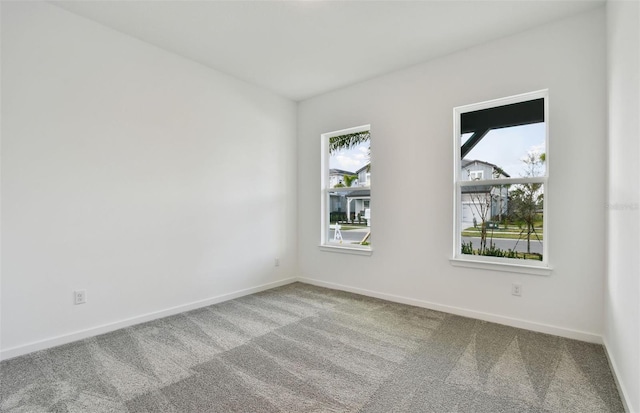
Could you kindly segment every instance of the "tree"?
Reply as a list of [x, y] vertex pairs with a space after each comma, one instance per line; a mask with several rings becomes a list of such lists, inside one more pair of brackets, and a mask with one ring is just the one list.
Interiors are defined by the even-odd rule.
[[[359, 132], [337, 136], [329, 138], [329, 152], [331, 155], [335, 154], [341, 150], [350, 149], [356, 147], [362, 143], [370, 141], [370, 131], [362, 131], [364, 132]], [[369, 172], [371, 167], [370, 162], [367, 166], [367, 172]], [[367, 155], [370, 159], [370, 148], [369, 146]]]
[[474, 221], [477, 214], [480, 218], [480, 247], [478, 251], [479, 255], [483, 255], [487, 247], [487, 220], [489, 219], [491, 204], [490, 186], [486, 185], [478, 186], [478, 191], [468, 193], [468, 197], [471, 202], [470, 204], [475, 211], [474, 216]]
[[[542, 183], [516, 184], [510, 194], [510, 204], [512, 213], [515, 219], [524, 223], [526, 227], [522, 230], [521, 235], [526, 235], [527, 245], [527, 253], [530, 253], [530, 247], [531, 239], [533, 235], [540, 241], [541, 241], [535, 229], [535, 225], [538, 220], [544, 199]], [[546, 153], [529, 152], [522, 160], [526, 164], [524, 176], [529, 177], [540, 176], [540, 172], [544, 165], [546, 160]]]
[[[496, 251], [493, 242], [493, 230], [496, 226], [489, 226], [490, 221], [497, 218], [498, 222], [502, 221], [502, 215], [505, 208], [508, 204], [504, 203], [507, 197], [509, 185], [487, 185], [478, 183], [480, 184], [470, 187], [466, 187], [467, 191], [463, 191], [473, 213], [474, 228], [477, 228], [477, 217], [480, 217], [480, 246], [476, 252], [480, 255], [492, 255], [492, 251]], [[497, 179], [508, 176], [504, 170], [498, 166], [493, 165], [492, 178]], [[466, 170], [469, 180], [480, 180], [476, 177], [472, 178], [471, 169]], [[496, 217], [492, 215], [497, 206], [497, 212]], [[491, 228], [490, 235], [488, 229]]]
[[364, 142], [370, 141], [370, 131], [364, 131], [355, 133], [342, 135], [329, 138], [329, 153], [334, 154], [340, 150], [349, 149], [353, 148]]
[[351, 187], [353, 183], [357, 178], [357, 175], [344, 175], [343, 180], [346, 187]]
[[[502, 211], [502, 197], [503, 186], [485, 185], [477, 185], [479, 186], [469, 187], [470, 191], [466, 192], [470, 205], [473, 209], [474, 213], [474, 228], [477, 221], [476, 216], [480, 218], [480, 246], [478, 250], [478, 255], [485, 255], [485, 252], [489, 246], [487, 244], [487, 222], [492, 219], [492, 211], [494, 202], [497, 203], [499, 210], [498, 214], [501, 219]], [[492, 179], [498, 179], [502, 176], [507, 176], [504, 170], [497, 166], [493, 166]], [[469, 180], [478, 180], [478, 178], [471, 179], [471, 169], [466, 170]], [[490, 237], [493, 238], [493, 229]]]

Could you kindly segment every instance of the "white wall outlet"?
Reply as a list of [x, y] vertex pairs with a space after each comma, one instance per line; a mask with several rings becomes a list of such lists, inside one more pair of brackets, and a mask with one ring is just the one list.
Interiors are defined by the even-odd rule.
[[512, 286], [511, 291], [512, 295], [517, 296], [521, 296], [522, 294], [522, 285], [518, 283], [513, 283]]
[[274, 265], [275, 267], [279, 267], [280, 266], [280, 262], [279, 258], [275, 258], [274, 261]]
[[77, 290], [75, 291], [74, 292], [74, 303], [75, 305], [82, 304], [86, 303], [86, 290]]

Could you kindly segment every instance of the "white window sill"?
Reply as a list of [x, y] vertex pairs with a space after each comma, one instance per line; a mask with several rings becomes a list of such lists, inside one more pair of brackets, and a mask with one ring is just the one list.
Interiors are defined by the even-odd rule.
[[473, 268], [487, 270], [498, 271], [536, 275], [542, 275], [544, 276], [552, 274], [553, 268], [547, 265], [533, 265], [519, 264], [507, 262], [486, 261], [474, 259], [469, 259], [458, 257], [450, 258], [451, 265], [459, 267]]
[[324, 244], [319, 246], [320, 250], [327, 252], [346, 253], [344, 254], [361, 255], [368, 256], [372, 255], [372, 248], [368, 247], [355, 247], [336, 245], [330, 245]]

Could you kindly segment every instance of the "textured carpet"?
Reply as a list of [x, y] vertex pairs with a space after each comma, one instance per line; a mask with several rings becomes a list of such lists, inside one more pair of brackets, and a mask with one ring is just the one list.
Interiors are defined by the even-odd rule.
[[546, 335], [333, 290], [297, 283], [2, 362], [0, 366], [0, 412], [406, 412], [624, 412], [602, 346]]

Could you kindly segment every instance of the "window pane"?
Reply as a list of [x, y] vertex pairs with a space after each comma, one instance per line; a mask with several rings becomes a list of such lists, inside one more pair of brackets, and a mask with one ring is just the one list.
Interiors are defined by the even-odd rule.
[[369, 246], [371, 242], [371, 215], [370, 200], [371, 174], [370, 151], [370, 132], [361, 128], [355, 128], [355, 132], [328, 137], [326, 157], [328, 155], [328, 184], [326, 190], [326, 206], [323, 210], [328, 227], [325, 231], [325, 240], [327, 244], [347, 246]]
[[336, 147], [335, 143], [340, 142], [341, 136], [330, 138], [330, 148], [334, 148], [329, 155], [329, 188], [360, 187], [370, 187], [370, 140], [367, 134], [367, 138], [360, 142], [355, 144], [346, 141], [342, 147]]
[[354, 245], [370, 245], [371, 241], [371, 211], [369, 206], [370, 200], [370, 190], [366, 188], [362, 188], [349, 191], [329, 191], [328, 196], [329, 196], [328, 221], [330, 224], [327, 241], [331, 244]]
[[543, 220], [544, 187], [542, 183], [531, 184], [497, 185], [478, 185], [461, 187], [460, 205], [461, 253], [468, 254], [534, 260], [543, 260]]
[[[492, 129], [483, 136], [462, 159], [463, 169], [460, 180], [512, 178], [525, 177], [540, 177], [546, 175], [546, 127], [544, 122], [504, 128]], [[470, 140], [471, 134], [466, 133], [461, 135], [460, 142], [461, 146]], [[475, 171], [486, 171], [481, 178], [473, 177]], [[470, 163], [473, 167], [467, 167]]]

